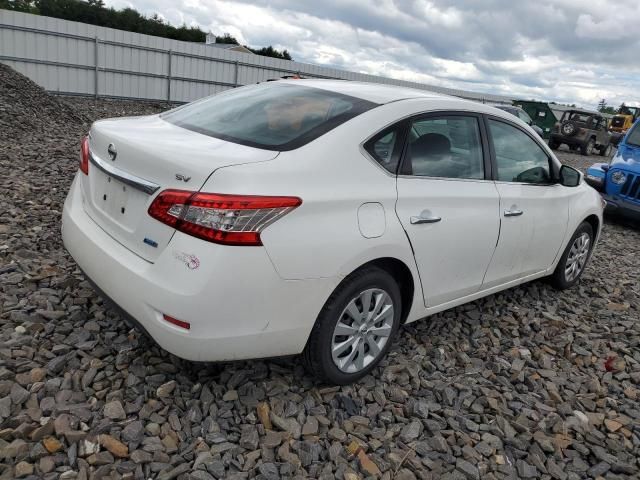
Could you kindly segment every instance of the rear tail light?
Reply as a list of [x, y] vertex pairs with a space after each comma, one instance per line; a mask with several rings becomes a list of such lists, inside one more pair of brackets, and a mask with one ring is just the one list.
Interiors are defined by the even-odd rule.
[[79, 169], [86, 175], [88, 175], [89, 163], [89, 147], [88, 136], [84, 136], [81, 141]]
[[164, 320], [174, 325], [184, 329], [189, 330], [190, 328], [190, 323], [180, 320], [174, 318], [165, 314], [163, 314], [163, 316]]
[[262, 245], [260, 234], [262, 230], [300, 205], [302, 201], [299, 197], [234, 195], [194, 192], [179, 190], [167, 190], [160, 193], [154, 200], [148, 210], [150, 216], [182, 232], [211, 242], [229, 245], [257, 246]]

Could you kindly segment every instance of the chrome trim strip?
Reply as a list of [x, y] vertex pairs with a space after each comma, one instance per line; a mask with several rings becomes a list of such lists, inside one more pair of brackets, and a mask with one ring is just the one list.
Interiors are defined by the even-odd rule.
[[159, 185], [118, 169], [110, 165], [96, 156], [90, 150], [89, 155], [90, 162], [100, 170], [106, 174], [128, 185], [149, 195], [153, 194], [161, 187]]

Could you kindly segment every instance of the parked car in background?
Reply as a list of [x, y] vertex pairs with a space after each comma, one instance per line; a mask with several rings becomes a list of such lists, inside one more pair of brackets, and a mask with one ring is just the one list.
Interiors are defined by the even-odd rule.
[[519, 118], [528, 125], [542, 138], [544, 133], [542, 129], [534, 123], [530, 116], [521, 108], [516, 106], [502, 105], [495, 105], [496, 108], [500, 109], [509, 113]]
[[320, 379], [337, 384], [351, 383], [367, 374], [385, 355], [401, 325], [541, 277], [549, 277], [559, 290], [577, 283], [597, 241], [602, 223], [602, 200], [574, 168], [562, 165], [534, 131], [505, 112], [477, 103], [401, 87], [329, 80], [284, 80], [237, 88], [158, 115], [96, 121], [81, 144], [80, 166], [65, 203], [62, 222], [63, 243], [90, 281], [164, 348], [179, 357], [204, 362], [301, 354], [305, 367]]
[[582, 155], [589, 155], [596, 153], [602, 156], [610, 156], [612, 151], [611, 136], [607, 128], [607, 120], [600, 113], [583, 110], [573, 109], [565, 111], [559, 122], [556, 123], [552, 130], [548, 143], [551, 149], [555, 150], [559, 148], [564, 143], [572, 149], [579, 149]]
[[634, 107], [622, 106], [619, 110], [617, 114], [612, 117], [610, 124], [609, 129], [612, 134], [612, 144], [617, 145], [638, 118], [640, 118], [640, 108]]
[[587, 170], [586, 181], [602, 193], [607, 202], [607, 212], [618, 213], [635, 218], [640, 220], [640, 120], [638, 120], [619, 144], [617, 152], [610, 163], [596, 163]]

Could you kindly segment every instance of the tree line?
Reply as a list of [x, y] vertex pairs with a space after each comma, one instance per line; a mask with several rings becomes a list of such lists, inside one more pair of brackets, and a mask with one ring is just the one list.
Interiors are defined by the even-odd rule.
[[611, 114], [633, 115], [636, 107], [629, 108], [624, 102], [617, 108], [614, 107], [607, 104], [606, 99], [603, 98], [598, 105], [598, 111], [602, 113]]
[[[149, 17], [143, 15], [133, 8], [126, 8], [119, 10], [105, 7], [103, 0], [0, 0], [0, 8], [24, 12], [128, 31], [178, 40], [204, 43], [207, 34], [196, 26], [188, 26], [184, 24], [178, 27], [171, 25], [156, 14]], [[287, 49], [280, 51], [270, 46], [259, 48], [253, 48], [245, 45], [254, 54], [288, 60], [293, 60]], [[240, 44], [234, 37], [227, 33], [216, 37], [217, 43], [234, 44]]]

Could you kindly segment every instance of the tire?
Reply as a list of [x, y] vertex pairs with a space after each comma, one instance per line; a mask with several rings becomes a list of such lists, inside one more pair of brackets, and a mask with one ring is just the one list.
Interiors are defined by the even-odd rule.
[[599, 153], [601, 156], [605, 157], [609, 157], [611, 154], [612, 147], [610, 142], [607, 145], [600, 148]]
[[[560, 290], [568, 289], [578, 282], [590, 257], [593, 247], [594, 234], [592, 226], [587, 222], [583, 222], [576, 231], [569, 242], [551, 278], [551, 282], [554, 287]], [[578, 271], [569, 274], [567, 270], [576, 253], [581, 257], [572, 265], [578, 265]], [[588, 242], [585, 246], [581, 246], [579, 239], [584, 239], [588, 235]]]
[[549, 147], [553, 150], [557, 150], [560, 146], [560, 143], [556, 140], [553, 139], [549, 139], [548, 143]]
[[[396, 280], [386, 271], [373, 265], [356, 271], [343, 280], [326, 302], [316, 321], [302, 355], [303, 363], [308, 372], [322, 382], [338, 385], [350, 384], [366, 376], [386, 354], [392, 343], [400, 324], [402, 309], [400, 290]], [[357, 314], [363, 314], [367, 292], [371, 292], [368, 311], [372, 308], [381, 297], [384, 301], [382, 310], [390, 303], [392, 310], [374, 324], [363, 322], [364, 327], [358, 328], [359, 322], [346, 311], [355, 307]], [[366, 332], [376, 329], [381, 333], [388, 333], [387, 337]], [[339, 322], [345, 335], [336, 334], [336, 327]], [[350, 342], [343, 351], [333, 348]], [[372, 354], [373, 344], [380, 350]]]
[[581, 146], [581, 154], [585, 156], [588, 156], [592, 154], [595, 147], [595, 139], [591, 138]]
[[572, 121], [565, 121], [564, 123], [560, 125], [560, 132], [563, 136], [568, 137], [574, 136], [578, 131], [579, 127]]

